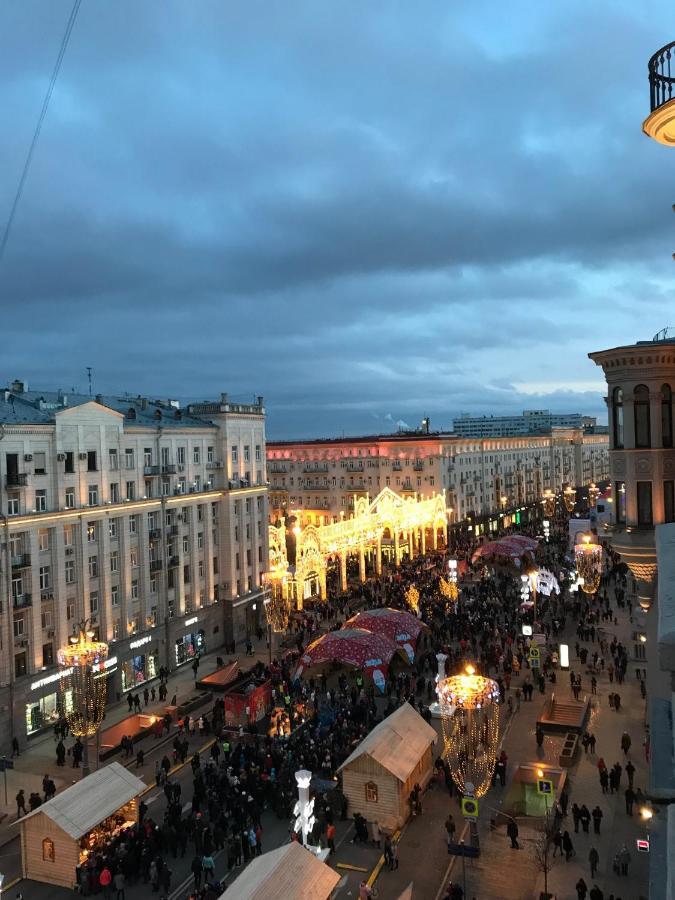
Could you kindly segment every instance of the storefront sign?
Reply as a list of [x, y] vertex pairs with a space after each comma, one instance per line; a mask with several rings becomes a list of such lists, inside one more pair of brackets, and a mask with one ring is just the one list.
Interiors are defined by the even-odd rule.
[[31, 690], [36, 690], [58, 681], [63, 677], [71, 675], [73, 671], [72, 667], [45, 677], [31, 684]]
[[198, 616], [195, 616], [191, 618], [186, 620], [184, 624], [187, 627], [191, 625], [196, 624], [198, 621]]
[[129, 646], [131, 650], [135, 649], [148, 643], [152, 640], [152, 636], [147, 636], [131, 642]]
[[102, 669], [107, 670], [117, 665], [118, 659], [116, 656], [113, 656], [108, 659], [102, 663], [95, 664], [92, 668], [92, 672], [97, 672]]

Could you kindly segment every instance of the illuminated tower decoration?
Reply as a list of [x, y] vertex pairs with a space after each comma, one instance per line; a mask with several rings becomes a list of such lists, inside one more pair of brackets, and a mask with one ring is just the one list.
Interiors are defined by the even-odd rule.
[[563, 488], [563, 500], [567, 511], [571, 513], [574, 509], [576, 501], [576, 491], [573, 486], [568, 484]]
[[596, 543], [592, 543], [592, 535], [586, 534], [582, 538], [582, 542], [575, 545], [575, 561], [578, 574], [583, 580], [581, 586], [583, 591], [588, 594], [594, 594], [598, 589], [600, 582], [602, 567], [602, 547]]
[[107, 691], [107, 682], [104, 664], [108, 655], [108, 644], [94, 640], [94, 631], [85, 631], [86, 623], [80, 623], [79, 637], [71, 636], [69, 644], [59, 649], [57, 655], [61, 676], [59, 685], [62, 707], [71, 732], [75, 736], [83, 739], [83, 777], [89, 774], [88, 745], [89, 737], [95, 735], [104, 717]]
[[449, 765], [452, 777], [460, 793], [479, 797], [484, 795], [490, 787], [494, 773], [499, 737], [499, 688], [495, 680], [475, 674], [474, 666], [468, 665], [464, 673], [444, 679], [438, 682], [437, 690], [441, 714], [444, 742], [444, 755]]
[[312, 772], [307, 770], [300, 770], [295, 773], [296, 780], [298, 787], [298, 800], [295, 805], [294, 810], [295, 820], [294, 831], [301, 834], [302, 838], [302, 842], [304, 846], [308, 846], [308, 836], [311, 832], [316, 824], [316, 820], [314, 816], [314, 799], [309, 796]]
[[420, 597], [418, 589], [413, 584], [405, 591], [405, 596], [406, 602], [415, 615], [419, 615], [420, 611], [419, 601]]
[[546, 489], [543, 494], [542, 499], [545, 515], [549, 517], [553, 516], [555, 511], [555, 506], [556, 500], [555, 495], [551, 489]]

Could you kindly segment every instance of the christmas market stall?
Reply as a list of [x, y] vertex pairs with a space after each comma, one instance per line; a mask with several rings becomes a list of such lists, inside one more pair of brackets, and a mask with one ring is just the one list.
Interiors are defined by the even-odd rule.
[[400, 828], [410, 815], [409, 797], [417, 783], [423, 790], [433, 774], [433, 745], [437, 739], [437, 733], [407, 702], [376, 726], [360, 743], [339, 769], [342, 774], [343, 792], [348, 801], [350, 814], [359, 813], [370, 822], [393, 823]]
[[229, 727], [244, 727], [255, 724], [265, 718], [272, 708], [272, 688], [271, 681], [267, 679], [262, 680], [251, 677], [243, 683], [238, 684], [236, 690], [229, 690], [223, 697], [225, 725]]
[[21, 835], [22, 874], [25, 878], [73, 889], [78, 883], [78, 870], [85, 865], [90, 855], [102, 848], [123, 830], [138, 822], [137, 798], [147, 785], [118, 763], [113, 762], [73, 785], [19, 820]]
[[385, 607], [359, 612], [345, 623], [346, 628], [361, 628], [376, 634], [381, 634], [389, 638], [405, 651], [410, 662], [414, 661], [417, 642], [421, 631], [430, 632], [429, 627], [417, 617], [404, 610]]
[[277, 849], [263, 854], [252, 861], [221, 896], [221, 900], [229, 900], [234, 897], [238, 900], [329, 900], [340, 880], [340, 875], [297, 842], [293, 841]]
[[375, 634], [362, 628], [343, 628], [323, 635], [308, 646], [300, 659], [294, 677], [300, 677], [305, 670], [318, 668], [330, 664], [355, 668], [370, 676], [380, 692], [384, 692], [387, 674], [394, 657], [407, 664], [408, 656], [392, 639], [380, 634]]

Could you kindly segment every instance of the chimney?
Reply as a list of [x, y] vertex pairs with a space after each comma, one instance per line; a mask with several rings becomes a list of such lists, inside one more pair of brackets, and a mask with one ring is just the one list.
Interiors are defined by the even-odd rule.
[[263, 405], [263, 397], [264, 396], [261, 395], [257, 396], [257, 405], [260, 407], [264, 406]]
[[99, 404], [103, 403], [102, 402], [102, 395], [100, 394], [96, 394], [95, 397], [95, 402]]
[[221, 392], [220, 399], [220, 403], [224, 405], [228, 404], [228, 393], [224, 392]]
[[16, 380], [12, 382], [11, 389], [14, 393], [24, 393], [28, 387], [27, 383], [20, 380]]

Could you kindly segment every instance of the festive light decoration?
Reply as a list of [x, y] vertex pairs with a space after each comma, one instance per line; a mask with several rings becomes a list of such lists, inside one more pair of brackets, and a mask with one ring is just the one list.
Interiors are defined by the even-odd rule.
[[295, 805], [293, 813], [296, 817], [293, 830], [297, 833], [301, 833], [303, 845], [307, 846], [308, 838], [316, 823], [314, 815], [314, 798], [310, 799], [309, 795], [312, 772], [307, 770], [300, 770], [295, 773], [296, 780], [298, 787], [298, 794], [299, 798]]
[[592, 536], [587, 534], [582, 536], [582, 542], [575, 545], [575, 561], [578, 574], [583, 580], [581, 587], [586, 594], [594, 594], [599, 587], [602, 567], [602, 547], [598, 544], [592, 542]]
[[463, 674], [439, 680], [437, 687], [444, 741], [444, 756], [448, 762], [453, 780], [461, 793], [471, 793], [477, 797], [483, 796], [490, 787], [495, 768], [499, 734], [499, 688], [495, 680], [475, 674], [475, 669], [469, 664]]
[[542, 524], [543, 528], [544, 537], [547, 542], [550, 535], [550, 522], [548, 519], [544, 519]]
[[551, 489], [546, 489], [543, 494], [541, 503], [542, 502], [546, 516], [554, 516], [556, 499], [555, 495]]
[[444, 598], [453, 603], [458, 599], [458, 588], [456, 583], [449, 581], [442, 577], [439, 578], [439, 591]]
[[419, 603], [420, 596], [418, 590], [414, 585], [410, 585], [410, 587], [406, 590], [405, 595], [406, 602], [410, 608], [412, 612], [418, 615], [420, 610]]
[[600, 493], [600, 490], [594, 482], [591, 482], [588, 489], [589, 504], [591, 508], [595, 507]]
[[290, 620], [290, 602], [287, 598], [283, 596], [283, 591], [277, 586], [273, 587], [269, 596], [264, 599], [263, 603], [267, 624], [271, 627], [273, 632], [279, 634], [285, 633]]
[[73, 735], [86, 738], [96, 733], [102, 721], [105, 710], [107, 682], [103, 665], [108, 655], [108, 645], [103, 642], [95, 641], [93, 631], [85, 631], [85, 623], [81, 623], [78, 637], [73, 636], [70, 643], [58, 650], [57, 659], [61, 670], [60, 687], [62, 706], [70, 729]]
[[564, 488], [562, 493], [563, 495], [563, 500], [567, 511], [571, 513], [574, 509], [576, 502], [576, 491], [573, 486], [568, 484]]

